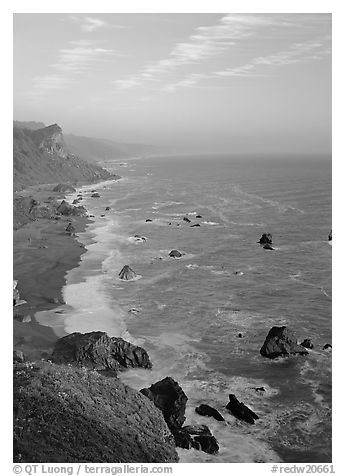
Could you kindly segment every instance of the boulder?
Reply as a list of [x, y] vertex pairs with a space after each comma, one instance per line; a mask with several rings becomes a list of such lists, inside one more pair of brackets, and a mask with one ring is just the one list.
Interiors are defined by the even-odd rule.
[[95, 192], [91, 194], [91, 197], [94, 198], [100, 198], [100, 194], [97, 192]]
[[331, 230], [328, 235], [328, 240], [331, 241], [332, 241], [332, 230]]
[[110, 211], [111, 209], [110, 205], [109, 207], [108, 205], [105, 209], [105, 211]]
[[198, 223], [194, 224], [189, 226], [193, 227], [198, 227], [202, 226]]
[[154, 220], [150, 219], [146, 219], [145, 222], [151, 222]]
[[141, 389], [140, 392], [151, 400], [162, 412], [165, 420], [168, 426], [173, 433], [175, 429], [181, 429], [182, 426], [185, 420], [185, 415], [186, 403], [188, 399], [179, 384], [171, 377], [167, 377], [153, 384], [148, 388]]
[[323, 346], [323, 350], [325, 350], [332, 349], [332, 345], [328, 343], [327, 343]]
[[[219, 445], [216, 439], [213, 435], [208, 435], [202, 434], [204, 435], [199, 435], [194, 437], [194, 447], [195, 449], [199, 449], [209, 454], [217, 454], [219, 450]], [[198, 448], [195, 446], [199, 446]]]
[[226, 406], [226, 407], [235, 417], [239, 419], [247, 422], [251, 424], [254, 424], [255, 420], [260, 418], [255, 414], [255, 413], [242, 402], [239, 402], [235, 395], [233, 394], [229, 394], [229, 402]]
[[201, 218], [203, 217], [199, 214], [195, 216], [197, 217], [196, 218], [200, 219]]
[[55, 186], [52, 191], [57, 192], [75, 192], [76, 190], [75, 188], [68, 184], [59, 184]]
[[69, 223], [65, 230], [69, 235], [74, 235], [76, 230], [75, 229], [71, 222], [69, 222]]
[[224, 421], [224, 419], [223, 417], [217, 410], [210, 406], [206, 404], [201, 404], [201, 405], [195, 408], [196, 413], [200, 414], [199, 415], [211, 417], [215, 418], [218, 421]]
[[67, 216], [71, 215], [76, 216], [87, 216], [87, 211], [85, 207], [81, 206], [76, 207], [70, 204], [64, 200], [62, 200], [62, 201], [58, 206], [56, 209], [56, 212], [61, 215]]
[[19, 292], [17, 288], [18, 282], [17, 280], [13, 280], [13, 306], [15, 306], [20, 300], [20, 296]]
[[171, 252], [170, 250], [169, 256], [173, 258], [178, 258], [182, 256], [182, 253], [177, 250], [172, 250]]
[[175, 444], [178, 447], [189, 450], [190, 449], [194, 447], [194, 441], [191, 435], [182, 429], [174, 429], [173, 436], [174, 436]]
[[263, 244], [272, 244], [272, 234], [270, 233], [263, 233], [258, 243]]
[[269, 244], [267, 243], [263, 245], [263, 249], [272, 250], [274, 250], [274, 248]]
[[285, 326], [280, 327], [274, 326], [270, 330], [267, 336], [263, 345], [260, 350], [260, 354], [265, 357], [273, 359], [277, 357], [293, 355], [297, 354], [304, 355], [308, 354], [305, 348], [298, 344], [297, 343], [297, 339], [293, 331]]
[[191, 221], [188, 217], [183, 217], [183, 221], [187, 222], [188, 223], [192, 222]]
[[119, 274], [119, 278], [123, 280], [131, 280], [135, 278], [137, 276], [135, 272], [131, 269], [129, 265], [125, 265], [121, 270]]
[[309, 349], [313, 349], [314, 347], [313, 343], [312, 343], [311, 339], [308, 338], [303, 340], [300, 345], [304, 347]]
[[98, 331], [83, 334], [76, 332], [61, 338], [55, 344], [52, 356], [52, 362], [60, 364], [68, 363], [97, 370], [110, 370], [114, 371], [121, 370], [125, 368], [134, 368], [139, 367], [149, 369], [152, 367], [148, 354], [144, 349], [117, 337], [109, 337], [105, 332]]

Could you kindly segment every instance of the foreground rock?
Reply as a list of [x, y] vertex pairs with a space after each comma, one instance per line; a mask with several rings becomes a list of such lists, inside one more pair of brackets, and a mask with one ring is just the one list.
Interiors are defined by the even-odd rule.
[[229, 402], [226, 406], [226, 407], [235, 417], [239, 419], [247, 422], [251, 424], [254, 424], [256, 419], [260, 418], [249, 408], [242, 402], [239, 402], [235, 395], [233, 394], [229, 394]]
[[108, 379], [96, 372], [63, 365], [50, 364], [45, 362], [14, 364], [14, 461], [21, 463], [55, 463], [59, 462], [68, 463], [88, 462], [93, 463], [171, 463], [178, 461], [174, 440], [159, 410], [143, 395], [122, 383], [119, 379]]
[[68, 216], [72, 215], [75, 216], [79, 216], [86, 217], [87, 215], [87, 211], [85, 207], [81, 206], [76, 207], [76, 206], [71, 205], [63, 199], [62, 201], [56, 210], [57, 214]]
[[75, 188], [68, 184], [62, 184], [60, 183], [54, 187], [52, 191], [57, 192], [75, 192], [76, 190]]
[[263, 233], [258, 243], [263, 244], [272, 244], [272, 234], [270, 233]]
[[224, 419], [223, 417], [217, 410], [210, 406], [206, 404], [201, 404], [200, 406], [195, 408], [196, 413], [200, 414], [199, 415], [211, 417], [215, 418], [218, 421], [224, 421]]
[[171, 252], [170, 250], [169, 256], [173, 258], [178, 258], [182, 257], [182, 253], [177, 250], [172, 250]]
[[52, 361], [59, 364], [70, 363], [78, 366], [82, 366], [96, 370], [111, 370], [116, 372], [125, 368], [132, 368], [139, 367], [149, 369], [153, 367], [146, 351], [142, 348], [134, 345], [118, 337], [110, 337], [104, 332], [97, 331], [84, 334], [78, 333], [73, 333], [59, 339], [55, 345], [52, 356]]
[[134, 271], [135, 270], [131, 269], [129, 265], [125, 265], [121, 270], [119, 274], [119, 278], [123, 280], [130, 280], [134, 279], [137, 275]]
[[273, 359], [281, 356], [285, 357], [297, 354], [304, 355], [308, 354], [307, 350], [303, 347], [297, 343], [297, 339], [293, 331], [285, 326], [279, 327], [273, 326], [266, 337], [265, 341], [263, 345], [260, 350], [260, 354], [265, 357]]
[[219, 447], [217, 441], [206, 425], [189, 426], [183, 427], [185, 420], [185, 414], [186, 404], [188, 399], [182, 389], [176, 381], [170, 377], [166, 378], [152, 385], [148, 388], [141, 389], [140, 392], [151, 400], [162, 412], [165, 420], [174, 437], [176, 446], [186, 449], [194, 448], [212, 454], [218, 453]]
[[185, 420], [185, 414], [186, 404], [188, 399], [182, 389], [176, 381], [170, 377], [167, 377], [162, 380], [153, 384], [148, 388], [141, 389], [140, 392], [151, 400], [162, 412], [165, 420], [171, 430], [181, 428]]

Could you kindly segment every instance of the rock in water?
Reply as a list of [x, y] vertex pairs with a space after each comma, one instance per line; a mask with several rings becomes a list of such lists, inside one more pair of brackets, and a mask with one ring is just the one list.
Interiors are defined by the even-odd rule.
[[254, 424], [255, 420], [260, 418], [242, 402], [241, 401], [240, 403], [234, 394], [229, 394], [229, 402], [226, 406], [226, 407], [235, 417], [239, 419], [247, 422], [251, 424]]
[[177, 250], [172, 250], [169, 254], [169, 256], [174, 258], [178, 258], [182, 256], [182, 253]]
[[19, 292], [17, 288], [18, 282], [17, 280], [13, 280], [13, 306], [15, 306], [20, 300], [20, 296]]
[[[213, 435], [199, 435], [194, 437], [194, 447], [195, 449], [199, 449], [209, 454], [217, 454], [219, 450], [219, 445], [216, 439]], [[199, 445], [199, 448], [196, 447], [196, 445]]]
[[172, 430], [181, 428], [185, 420], [185, 415], [186, 403], [188, 399], [179, 384], [171, 377], [167, 377], [153, 384], [148, 388], [144, 388], [139, 391], [146, 396], [162, 411], [164, 418], [167, 423], [168, 427]]
[[263, 233], [258, 243], [263, 244], [272, 244], [272, 234], [270, 233]]
[[97, 331], [84, 334], [80, 333], [73, 333], [59, 339], [55, 344], [52, 356], [52, 362], [60, 364], [69, 363], [97, 370], [109, 370], [116, 371], [125, 368], [132, 368], [139, 367], [151, 369], [152, 365], [147, 352], [142, 348], [134, 345], [120, 338], [114, 337], [110, 337], [104, 332]]
[[223, 417], [217, 410], [210, 406], [206, 404], [201, 404], [200, 406], [195, 408], [196, 413], [200, 414], [199, 415], [211, 417], [215, 418], [218, 421], [224, 421], [224, 419]]
[[266, 337], [265, 341], [263, 345], [260, 350], [260, 354], [265, 357], [273, 359], [280, 356], [287, 356], [297, 354], [303, 355], [308, 354], [305, 348], [298, 344], [297, 343], [297, 339], [293, 331], [285, 326], [279, 327], [273, 326]]
[[67, 216], [71, 215], [78, 216], [87, 216], [87, 211], [85, 207], [81, 206], [76, 207], [76, 206], [71, 205], [63, 199], [62, 201], [58, 207], [56, 208], [56, 212], [62, 215]]
[[309, 349], [313, 349], [314, 347], [313, 343], [312, 343], [311, 339], [308, 338], [303, 340], [300, 345], [304, 347]]
[[68, 184], [59, 184], [55, 186], [52, 191], [57, 192], [75, 192], [76, 190], [75, 188]]
[[100, 194], [97, 192], [95, 192], [91, 194], [91, 197], [94, 198], [100, 198]]
[[135, 278], [137, 276], [135, 272], [131, 269], [129, 265], [125, 265], [122, 269], [119, 274], [119, 278], [123, 280], [131, 280]]
[[274, 248], [269, 244], [267, 243], [263, 245], [263, 249], [272, 250], [274, 250]]
[[323, 346], [323, 350], [325, 350], [332, 349], [332, 345], [328, 343], [327, 343]]
[[76, 230], [75, 229], [71, 222], [70, 222], [66, 228], [65, 230], [68, 234], [73, 235], [74, 235]]
[[329, 233], [328, 238], [329, 241], [332, 241], [332, 229]]
[[183, 217], [183, 221], [187, 222], [188, 223], [192, 222], [191, 221], [188, 217]]

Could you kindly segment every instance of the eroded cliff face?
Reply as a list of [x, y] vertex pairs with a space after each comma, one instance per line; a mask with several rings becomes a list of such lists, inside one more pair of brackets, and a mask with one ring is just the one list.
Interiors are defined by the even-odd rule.
[[39, 129], [33, 136], [37, 136], [39, 150], [43, 151], [51, 155], [55, 155], [61, 158], [66, 159], [68, 155], [64, 141], [61, 127], [56, 124], [53, 124], [43, 129]]
[[96, 165], [88, 163], [72, 154], [70, 154], [65, 144], [61, 126], [54, 124], [44, 128], [33, 130], [14, 127], [13, 142], [13, 164], [14, 190], [17, 191], [30, 185], [49, 183], [54, 183], [67, 181], [71, 183], [80, 181], [93, 182], [117, 177], [111, 175], [108, 171]]

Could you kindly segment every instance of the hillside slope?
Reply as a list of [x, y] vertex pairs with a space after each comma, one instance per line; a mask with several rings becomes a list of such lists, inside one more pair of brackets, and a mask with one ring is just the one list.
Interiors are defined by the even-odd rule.
[[90, 182], [111, 178], [111, 174], [104, 169], [95, 165], [88, 163], [81, 159], [70, 153], [64, 141], [61, 128], [56, 124], [47, 127], [34, 130], [30, 129], [24, 129], [20, 127], [14, 127], [13, 132], [13, 170], [14, 192], [31, 185], [46, 183], [85, 181]]
[[73, 368], [65, 365], [57, 365], [42, 361], [33, 363], [18, 363], [14, 365], [14, 461], [22, 463], [26, 462], [59, 463], [93, 462], [110, 463], [152, 463], [177, 462], [178, 458], [173, 438], [164, 420], [162, 413], [145, 396], [125, 385], [116, 378], [107, 378], [94, 371]]

